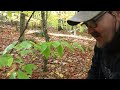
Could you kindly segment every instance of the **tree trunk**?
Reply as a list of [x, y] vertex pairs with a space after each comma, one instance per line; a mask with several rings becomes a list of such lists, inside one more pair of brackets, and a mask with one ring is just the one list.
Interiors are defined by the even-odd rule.
[[63, 19], [61, 19], [61, 11], [58, 11], [58, 17], [59, 15], [58, 24], [58, 31], [64, 30], [63, 29], [62, 27], [63, 23]]
[[19, 31], [19, 21], [15, 21], [16, 32], [17, 31]]
[[[20, 15], [20, 36], [23, 31], [25, 27], [25, 15], [26, 14], [22, 13]], [[19, 41], [21, 42], [22, 41], [25, 39], [24, 34], [23, 34], [20, 39]]]
[[48, 70], [47, 66], [48, 62], [48, 58], [47, 60], [43, 55], [43, 61], [44, 65], [43, 68], [43, 72], [47, 72]]
[[58, 19], [58, 31], [59, 31], [63, 30], [62, 25], [63, 22], [62, 19]]
[[66, 30], [67, 25], [66, 18], [64, 18], [63, 29]]
[[[49, 37], [47, 31], [47, 10], [45, 14], [45, 11], [41, 11], [42, 24], [42, 28], [45, 38], [46, 42], [49, 42]], [[48, 71], [47, 65], [48, 61], [43, 55], [43, 59], [44, 65], [43, 70], [44, 72]]]
[[49, 42], [49, 37], [47, 31], [47, 21], [45, 15], [45, 11], [41, 11], [42, 23], [42, 27], [45, 38], [46, 42]]
[[64, 17], [63, 28], [65, 31], [67, 28], [67, 20], [66, 15], [66, 11], [64, 11]]
[[46, 22], [48, 18], [48, 11], [46, 11]]

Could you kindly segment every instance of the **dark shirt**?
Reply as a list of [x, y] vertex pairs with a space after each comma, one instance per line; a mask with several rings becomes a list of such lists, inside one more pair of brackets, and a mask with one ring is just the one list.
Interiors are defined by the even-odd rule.
[[111, 42], [107, 44], [104, 48], [98, 48], [95, 46], [94, 50], [94, 54], [92, 60], [92, 64], [90, 69], [88, 73], [87, 79], [120, 79], [120, 29], [115, 35], [115, 36]]

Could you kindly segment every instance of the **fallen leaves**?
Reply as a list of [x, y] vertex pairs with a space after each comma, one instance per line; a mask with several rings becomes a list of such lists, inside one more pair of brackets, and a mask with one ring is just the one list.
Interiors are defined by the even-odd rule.
[[17, 66], [18, 65], [14, 64], [10, 67], [10, 69], [7, 73], [7, 77], [8, 77], [16, 70]]
[[[42, 56], [37, 52], [33, 53], [36, 55], [27, 55], [23, 57], [25, 63], [30, 63], [34, 64], [38, 67], [37, 69], [33, 71], [31, 79], [85, 79], [87, 75], [87, 73], [89, 69], [91, 64], [91, 60], [93, 53], [93, 49], [95, 42], [95, 41], [90, 40], [86, 40], [77, 38], [69, 37], [58, 37], [51, 35], [50, 36], [50, 40], [52, 41], [56, 41], [62, 39], [70, 43], [72, 42], [76, 42], [82, 44], [85, 48], [85, 53], [82, 53], [80, 50], [76, 49], [75, 48], [75, 52], [71, 52], [68, 48], [65, 48], [63, 57], [61, 58], [56, 58], [50, 57], [48, 61], [47, 68], [48, 66], [48, 70], [47, 72], [43, 72], [43, 63]], [[4, 50], [6, 47], [7, 46], [12, 43], [12, 42], [17, 40], [19, 36], [19, 32], [14, 30], [9, 29], [5, 29], [0, 32], [0, 52]], [[16, 65], [13, 64], [11, 68], [3, 67], [5, 68], [0, 68], [0, 79], [5, 79], [14, 71], [19, 68], [19, 65], [16, 64]], [[45, 37], [37, 37], [33, 34], [28, 34], [30, 35], [25, 35], [26, 39], [33, 39], [37, 42], [41, 42], [45, 41], [44, 38]], [[58, 33], [62, 33], [62, 31], [60, 32], [56, 32]], [[17, 56], [17, 54], [14, 54], [14, 56]]]

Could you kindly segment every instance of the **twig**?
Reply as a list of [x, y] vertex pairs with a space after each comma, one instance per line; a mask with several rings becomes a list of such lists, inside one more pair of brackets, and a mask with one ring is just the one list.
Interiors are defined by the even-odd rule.
[[33, 11], [33, 12], [29, 18], [23, 31], [20, 36], [18, 40], [19, 41], [21, 37], [24, 33], [28, 26], [28, 24], [32, 16], [34, 15], [35, 11]]
[[[27, 28], [28, 26], [28, 24], [33, 15], [34, 15], [35, 11], [33, 11], [33, 12], [29, 18], [23, 31], [20, 35], [18, 39], [18, 40], [19, 41], [22, 36]], [[10, 51], [10, 55], [12, 53], [14, 48]], [[16, 42], [15, 47], [18, 43], [17, 41], [17, 44]]]

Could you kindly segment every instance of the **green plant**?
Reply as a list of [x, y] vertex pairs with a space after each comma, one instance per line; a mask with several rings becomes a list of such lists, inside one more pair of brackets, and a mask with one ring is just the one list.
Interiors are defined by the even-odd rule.
[[[81, 45], [77, 44], [79, 43], [74, 43], [70, 44], [67, 42], [62, 40], [60, 41], [55, 41], [47, 42], [35, 43], [31, 41], [21, 41], [23, 42], [19, 43], [15, 46], [15, 44], [18, 42], [14, 42], [8, 46], [6, 48], [2, 53], [2, 55], [0, 57], [0, 68], [7, 66], [8, 67], [13, 67], [13, 69], [7, 73], [10, 79], [30, 79], [33, 71], [34, 70], [38, 68], [35, 64], [25, 63], [22, 57], [26, 55], [32, 54], [33, 56], [35, 51], [39, 51], [39, 54], [43, 55], [46, 59], [47, 60], [53, 55], [54, 58], [55, 56], [61, 58], [63, 56], [64, 52], [64, 48], [68, 48], [73, 52], [74, 52], [74, 48], [78, 48], [84, 52], [84, 50]], [[9, 54], [10, 50], [11, 50], [14, 49], [15, 54], [16, 53], [20, 56], [14, 56], [14, 53], [13, 54]], [[18, 63], [18, 65], [19, 69], [15, 69], [17, 68], [12, 66], [15, 64]]]

